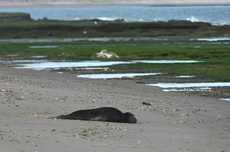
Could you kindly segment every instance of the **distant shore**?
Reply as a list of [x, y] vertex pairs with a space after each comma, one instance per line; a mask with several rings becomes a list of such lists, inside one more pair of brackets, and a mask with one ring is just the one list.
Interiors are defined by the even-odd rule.
[[116, 0], [115, 1], [109, 0], [103, 0], [105, 1], [99, 0], [95, 1], [85, 0], [71, 0], [67, 1], [63, 0], [47, 0], [49, 1], [41, 0], [30, 1], [22, 0], [0, 0], [0, 8], [28, 8], [36, 8], [57, 7], [104, 7], [125, 6], [188, 6], [217, 5], [230, 5], [230, 1], [228, 0], [218, 0], [220, 1], [214, 0], [165, 0], [164, 2], [155, 0], [131, 0], [133, 1], [125, 0], [120, 1]]

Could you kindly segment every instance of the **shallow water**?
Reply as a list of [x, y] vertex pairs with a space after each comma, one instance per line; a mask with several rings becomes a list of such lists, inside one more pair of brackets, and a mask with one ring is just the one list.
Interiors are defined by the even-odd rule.
[[[116, 41], [128, 41], [132, 40], [137, 41], [165, 41], [170, 40], [166, 38], [161, 38], [145, 37], [141, 38], [125, 37], [112, 37], [110, 38], [30, 38], [12, 39], [0, 39], [0, 43], [28, 43], [45, 42], [68, 42], [85, 41], [97, 41], [101, 42]], [[170, 38], [171, 41], [180, 39], [181, 38], [172, 37], [174, 38]], [[89, 46], [93, 46], [92, 44], [90, 45], [86, 45]], [[190, 39], [193, 40], [197, 40], [195, 39]]]
[[[203, 38], [196, 38], [176, 37], [170, 37], [166, 38], [156, 37], [144, 37], [140, 38], [128, 37], [112, 37], [110, 38], [31, 38], [11, 39], [0, 39], [0, 43], [27, 43], [46, 42], [67, 42], [86, 41], [97, 41], [101, 42], [116, 41], [131, 41], [129, 40], [136, 41], [169, 41], [167, 40], [174, 41], [180, 41], [182, 42], [177, 42], [175, 43], [182, 44], [186, 44], [186, 45], [188, 44], [182, 41], [186, 40], [193, 41], [197, 44], [196, 45], [207, 43], [208, 44], [223, 44], [227, 45], [230, 44], [229, 39], [230, 41], [230, 37], [223, 37]], [[65, 45], [48, 45], [46, 46], [30, 46], [30, 48], [39, 48], [52, 47], [67, 46]], [[100, 45], [94, 44], [91, 44], [87, 45], [73, 45], [76, 46], [110, 46], [114, 45], [115, 46], [114, 44], [98, 44]], [[136, 46], [136, 44], [124, 44], [122, 45], [132, 46]], [[194, 45], [192, 42], [191, 45]], [[164, 44], [167, 45], [167, 43]]]
[[[70, 62], [64, 61], [63, 62], [57, 61], [59, 62], [47, 61], [43, 60], [43, 62], [29, 62], [22, 64], [22, 62], [19, 62], [21, 63], [16, 65], [21, 66], [17, 68], [23, 68], [39, 70], [55, 69], [56, 70], [62, 68], [67, 68], [92, 67], [100, 67], [116, 65], [123, 64], [131, 64], [142, 63], [155, 64], [159, 64], [178, 63], [193, 63], [202, 62], [204, 61], [190, 60], [141, 60], [123, 61], [102, 61], [98, 60], [86, 61], [78, 61], [80, 62], [72, 61], [68, 61]], [[14, 61], [12, 62], [16, 63], [18, 62]]]
[[171, 92], [178, 91], [176, 92], [180, 91], [178, 92], [186, 91], [184, 92], [191, 91], [211, 91], [212, 89], [212, 87], [227, 87], [225, 86], [229, 87], [230, 86], [230, 82], [200, 82], [198, 83], [165, 83], [149, 84], [145, 84], [148, 86], [156, 86], [162, 88], [163, 91], [167, 92]]
[[229, 101], [230, 101], [230, 98], [220, 98], [220, 100]]
[[37, 59], [46, 58], [48, 56], [43, 55], [45, 56], [31, 56], [31, 58]]
[[173, 78], [193, 78], [197, 76], [190, 76], [182, 75], [180, 76], [176, 76]]
[[136, 44], [77, 44], [73, 45], [49, 45], [35, 46], [30, 46], [28, 47], [34, 49], [41, 48], [55, 48], [63, 46], [79, 46], [84, 47], [99, 46], [136, 46]]
[[208, 41], [212, 42], [215, 41], [213, 42], [220, 41], [229, 41], [230, 39], [230, 37], [216, 37], [212, 38], [199, 38], [196, 40], [201, 41]]
[[162, 89], [163, 91], [168, 92], [186, 92], [190, 91], [188, 92], [199, 91], [211, 91], [212, 88], [210, 87], [195, 87], [193, 88], [183, 88], [177, 89], [179, 88], [175, 89]]
[[57, 48], [59, 46], [55, 45], [48, 45], [44, 46], [29, 46], [29, 48]]
[[0, 60], [0, 63], [5, 64], [14, 64], [18, 65], [22, 64], [31, 63], [31, 64], [36, 63], [48, 62], [51, 60], [38, 60], [34, 59], [32, 60]]
[[164, 74], [162, 73], [123, 73], [121, 74], [93, 74], [81, 75], [77, 75], [77, 77], [85, 78], [98, 79], [105, 79], [118, 78], [122, 78], [127, 77], [132, 78], [138, 76], [144, 76], [157, 75]]
[[202, 82], [198, 83], [165, 83], [149, 84], [146, 85], [150, 86], [157, 86], [161, 88], [184, 88], [199, 87], [219, 87], [230, 86], [230, 82]]

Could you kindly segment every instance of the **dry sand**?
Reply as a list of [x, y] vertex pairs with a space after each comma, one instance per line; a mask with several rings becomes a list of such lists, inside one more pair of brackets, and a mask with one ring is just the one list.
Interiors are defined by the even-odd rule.
[[[0, 110], [1, 114], [0, 121], [0, 151], [3, 152], [56, 152], [71, 151], [118, 152], [152, 151], [161, 152], [174, 152], [178, 151], [183, 152], [187, 151], [191, 152], [227, 152], [230, 148], [230, 102], [220, 100], [208, 97], [201, 97], [184, 93], [176, 93], [164, 92], [160, 89], [156, 87], [150, 87], [143, 84], [137, 84], [130, 80], [98, 80], [78, 78], [74, 75], [68, 74], [63, 74], [46, 71], [38, 71], [8, 67], [0, 65]], [[124, 112], [129, 111], [135, 114], [138, 120], [138, 124], [129, 124], [100, 122], [46, 119], [49, 117], [72, 112], [76, 110], [99, 107], [102, 106], [116, 107]], [[152, 105], [142, 105], [143, 101]]]
[[0, 0], [0, 8], [11, 8], [26, 7], [30, 8], [31, 7], [73, 7], [92, 6], [124, 6], [145, 5], [228, 5], [230, 4], [230, 0]]

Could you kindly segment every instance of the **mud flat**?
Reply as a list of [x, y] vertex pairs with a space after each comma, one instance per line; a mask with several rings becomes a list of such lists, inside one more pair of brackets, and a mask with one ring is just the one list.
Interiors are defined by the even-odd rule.
[[[62, 73], [63, 74], [46, 71], [38, 71], [27, 69], [19, 69], [0, 65], [0, 110], [1, 116], [0, 121], [1, 125], [0, 130], [1, 144], [0, 151], [51, 151], [55, 152], [68, 150], [73, 152], [77, 149], [80, 151], [115, 151], [119, 150], [124, 151], [150, 151], [154, 150], [160, 152], [171, 151], [197, 151], [201, 152], [214, 151], [227, 151], [229, 148], [230, 136], [229, 131], [230, 125], [229, 120], [230, 112], [229, 108], [230, 102], [208, 97], [203, 97], [174, 92], [163, 92], [160, 88], [143, 84], [138, 84], [128, 80], [101, 80], [78, 78], [74, 75]], [[46, 119], [49, 117], [69, 113], [76, 110], [83, 109], [100, 107], [102, 106], [116, 107], [124, 112], [129, 111], [136, 115], [138, 120], [137, 124], [108, 123], [104, 122], [76, 121]]]

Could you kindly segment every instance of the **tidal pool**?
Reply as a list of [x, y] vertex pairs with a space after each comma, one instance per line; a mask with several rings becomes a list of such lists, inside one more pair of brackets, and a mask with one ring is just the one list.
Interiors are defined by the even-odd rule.
[[48, 56], [42, 55], [44, 56], [31, 56], [31, 58], [38, 59], [46, 58]]
[[32, 63], [20, 64], [17, 65], [21, 66], [17, 68], [24, 68], [38, 70], [47, 70], [54, 69], [56, 70], [66, 68], [76, 68], [93, 67], [99, 67], [110, 66], [120, 64], [127, 64], [127, 62], [119, 61], [111, 61], [107, 62], [99, 61], [87, 61], [71, 62], [72, 61], [68, 62], [64, 61], [62, 62], [58, 61], [60, 62], [47, 61], [49, 62]]
[[211, 38], [199, 38], [196, 40], [201, 41], [211, 41], [209, 42], [216, 41], [226, 41], [230, 40], [230, 37], [215, 37]]
[[199, 91], [211, 91], [212, 88], [210, 87], [196, 87], [192, 88], [181, 88], [177, 89], [179, 88], [175, 89], [171, 89], [173, 88], [167, 89], [163, 89], [163, 91], [168, 92], [185, 92], [190, 91], [188, 92]]
[[230, 101], [230, 98], [220, 98], [220, 100], [229, 101]]
[[[5, 64], [9, 64], [20, 65], [23, 64], [21, 65], [29, 63], [32, 64], [36, 63], [49, 62], [49, 60], [40, 60], [34, 59], [32, 60], [0, 60], [0, 63]], [[36, 58], [35, 55], [34, 57]]]
[[138, 76], [144, 76], [155, 75], [164, 74], [162, 73], [123, 73], [125, 74], [121, 73], [123, 74], [93, 74], [81, 75], [77, 75], [77, 77], [85, 78], [98, 79], [103, 79], [118, 78], [122, 78], [127, 77], [132, 78]]
[[156, 86], [164, 89], [162, 90], [168, 92], [171, 91], [211, 91], [211, 88], [214, 87], [223, 87], [230, 86], [230, 82], [203, 82], [199, 83], [163, 83], [151, 84], [147, 84], [145, 85], [152, 86]]
[[230, 82], [202, 82], [200, 83], [162, 83], [152, 84], [148, 84], [146, 85], [153, 86], [157, 86], [163, 88], [183, 88], [198, 87], [217, 87], [230, 86]]
[[192, 76], [182, 75], [180, 76], [176, 76], [173, 78], [193, 78], [197, 76]]
[[57, 48], [59, 46], [55, 45], [47, 45], [45, 46], [29, 46], [29, 48], [35, 48], [33, 49], [40, 48]]
[[94, 60], [90, 61], [61, 61], [53, 62], [55, 61], [37, 62], [35, 60], [34, 64], [33, 62], [18, 64], [20, 67], [17, 68], [23, 68], [39, 70], [55, 69], [66, 68], [71, 68], [88, 67], [100, 67], [116, 65], [123, 64], [131, 64], [142, 63], [155, 64], [159, 64], [182, 63], [193, 63], [202, 62], [204, 61], [192, 60], [140, 60], [122, 61], [107, 61]]
[[[44, 42], [68, 42], [85, 41], [97, 41], [101, 42], [116, 41], [128, 41], [132, 40], [137, 41], [168, 41], [169, 39], [167, 38], [163, 38], [145, 37], [141, 38], [127, 37], [113, 37], [111, 38], [30, 38], [12, 39], [2, 39], [1, 38], [0, 43], [27, 43]], [[179, 39], [174, 37], [172, 38], [170, 38], [170, 40], [177, 40]], [[184, 40], [184, 37], [183, 38]]]

